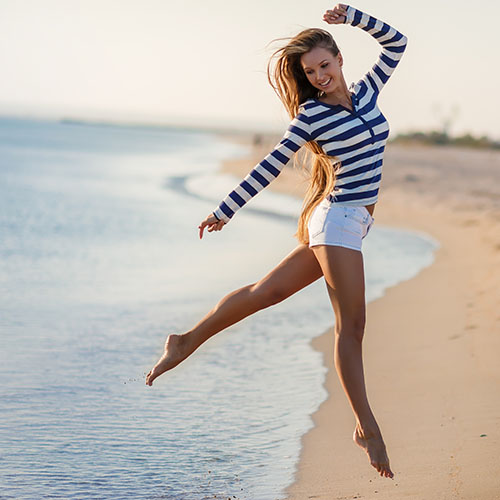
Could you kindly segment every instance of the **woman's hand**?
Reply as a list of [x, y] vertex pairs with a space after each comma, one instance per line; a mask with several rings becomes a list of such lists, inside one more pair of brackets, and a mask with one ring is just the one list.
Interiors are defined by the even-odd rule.
[[343, 4], [338, 4], [331, 10], [327, 10], [323, 16], [323, 20], [329, 24], [344, 24], [347, 14], [347, 5]]
[[221, 231], [225, 224], [224, 221], [217, 219], [214, 214], [210, 214], [199, 226], [199, 236], [202, 240], [204, 229], [208, 226], [208, 232], [217, 231]]

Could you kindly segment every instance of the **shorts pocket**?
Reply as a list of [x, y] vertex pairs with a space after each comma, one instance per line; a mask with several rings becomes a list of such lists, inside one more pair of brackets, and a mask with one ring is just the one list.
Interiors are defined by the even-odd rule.
[[375, 220], [373, 216], [370, 213], [366, 207], [363, 207], [363, 211], [365, 212], [368, 219], [368, 223], [371, 224], [373, 224], [374, 220]]
[[308, 226], [309, 238], [311, 239], [315, 237], [324, 231], [326, 219], [328, 212], [329, 207], [321, 204], [316, 207], [311, 216], [308, 222]]
[[361, 237], [364, 239], [366, 237], [374, 223], [375, 219], [374, 218], [370, 216], [370, 220], [369, 222], [365, 227], [365, 231], [363, 236]]

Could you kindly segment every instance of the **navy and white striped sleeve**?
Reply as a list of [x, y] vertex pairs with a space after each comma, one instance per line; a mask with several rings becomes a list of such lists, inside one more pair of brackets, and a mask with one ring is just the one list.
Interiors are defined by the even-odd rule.
[[407, 43], [407, 37], [389, 25], [353, 7], [348, 6], [345, 23], [362, 29], [367, 32], [379, 42], [382, 47], [382, 50], [377, 61], [371, 69], [358, 83], [359, 85], [363, 82], [370, 86], [374, 92], [379, 93], [382, 88], [386, 83], [398, 64], [405, 50]]
[[275, 147], [273, 151], [266, 156], [259, 164], [255, 166], [239, 185], [223, 200], [213, 213], [215, 217], [227, 223], [237, 211], [269, 184], [280, 174], [283, 168], [289, 161], [293, 155], [307, 142], [312, 140], [310, 128], [309, 119], [304, 112], [300, 112], [292, 121], [282, 139]]

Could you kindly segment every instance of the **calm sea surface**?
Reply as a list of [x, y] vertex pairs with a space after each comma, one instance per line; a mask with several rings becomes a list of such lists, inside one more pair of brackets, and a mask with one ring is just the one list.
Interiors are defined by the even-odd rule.
[[[310, 417], [327, 395], [322, 386], [326, 369], [308, 343], [335, 321], [323, 282], [318, 282], [281, 304], [255, 315], [213, 338], [182, 365], [156, 381], [153, 389], [144, 386], [144, 377], [161, 352], [166, 333], [187, 330], [227, 292], [257, 280], [294, 248], [295, 219], [300, 205], [294, 199], [264, 191], [222, 231], [198, 240], [197, 225], [237, 181], [216, 174], [220, 160], [246, 153], [244, 149], [208, 133], [141, 127], [97, 126], [3, 118], [0, 127], [0, 499], [155, 499], [194, 500], [217, 498], [272, 500], [283, 498], [283, 489], [292, 481], [302, 436], [312, 425]], [[364, 244], [368, 301], [380, 296], [386, 287], [408, 278], [432, 262], [436, 242], [423, 235], [374, 226]]]

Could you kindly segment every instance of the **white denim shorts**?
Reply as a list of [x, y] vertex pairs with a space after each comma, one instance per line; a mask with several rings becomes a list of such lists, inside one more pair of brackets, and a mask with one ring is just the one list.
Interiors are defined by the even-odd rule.
[[364, 206], [348, 206], [336, 204], [325, 198], [314, 210], [308, 222], [309, 242], [309, 247], [320, 245], [340, 246], [361, 251], [362, 241], [368, 233], [375, 220]]

